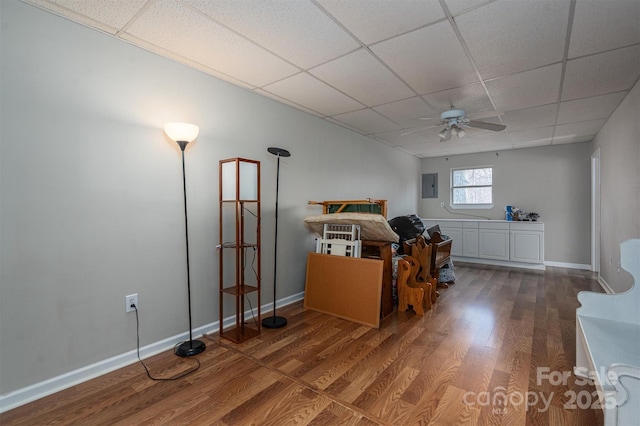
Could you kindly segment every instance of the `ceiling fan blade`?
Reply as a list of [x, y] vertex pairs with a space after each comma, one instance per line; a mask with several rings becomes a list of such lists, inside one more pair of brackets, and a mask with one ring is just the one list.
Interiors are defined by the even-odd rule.
[[478, 120], [487, 118], [501, 116], [505, 114], [503, 113], [505, 112], [492, 110], [493, 111], [485, 111], [477, 113], [473, 113], [466, 116], [470, 119]]
[[484, 129], [492, 131], [501, 131], [507, 128], [506, 127], [505, 125], [491, 123], [485, 122], [475, 121], [471, 120], [465, 124], [470, 127]]
[[[451, 138], [451, 133], [450, 129], [446, 128], [439, 134], [440, 138], [440, 142], [445, 142], [450, 140]], [[443, 138], [442, 134], [443, 132], [445, 133]]]

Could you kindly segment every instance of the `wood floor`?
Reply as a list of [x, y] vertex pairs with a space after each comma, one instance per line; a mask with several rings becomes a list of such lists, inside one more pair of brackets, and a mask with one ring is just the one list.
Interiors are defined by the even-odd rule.
[[[238, 345], [208, 335], [206, 351], [197, 356], [202, 366], [195, 372], [177, 381], [157, 382], [149, 380], [140, 364], [135, 364], [0, 415], [1, 425], [51, 425], [55, 424], [124, 425], [158, 424], [225, 425], [344, 425], [417, 425], [602, 425], [602, 414], [599, 409], [585, 408], [595, 402], [593, 386], [577, 384], [571, 370], [575, 359], [575, 324], [576, 294], [581, 290], [602, 291], [589, 272], [549, 267], [546, 272], [456, 263], [456, 284], [440, 291], [440, 299], [425, 316], [399, 321], [395, 313], [383, 320], [379, 330], [311, 311], [305, 311], [300, 302], [277, 311], [288, 318], [289, 324], [280, 330], [263, 329], [260, 336]], [[196, 360], [179, 358], [168, 352], [146, 360], [153, 376], [172, 377], [193, 366]]]

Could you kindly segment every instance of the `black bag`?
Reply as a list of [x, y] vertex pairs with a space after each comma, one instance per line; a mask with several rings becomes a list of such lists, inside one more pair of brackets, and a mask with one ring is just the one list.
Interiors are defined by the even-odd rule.
[[398, 254], [402, 254], [403, 246], [403, 242], [409, 240], [416, 238], [424, 233], [424, 225], [421, 219], [416, 215], [408, 215], [396, 217], [388, 221], [390, 226], [400, 237]]

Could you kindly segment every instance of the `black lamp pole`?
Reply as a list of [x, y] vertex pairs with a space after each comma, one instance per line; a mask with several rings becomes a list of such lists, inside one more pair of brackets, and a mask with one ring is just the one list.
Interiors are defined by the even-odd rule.
[[273, 316], [263, 319], [262, 324], [263, 327], [273, 329], [284, 327], [287, 323], [287, 319], [284, 317], [276, 316], [276, 290], [277, 268], [277, 257], [278, 213], [279, 178], [280, 162], [280, 157], [290, 157], [290, 152], [284, 149], [275, 147], [269, 147], [268, 152], [277, 156], [277, 168], [276, 191], [275, 216], [275, 233], [274, 256], [274, 268], [273, 291]]
[[186, 190], [185, 161], [184, 152], [188, 142], [186, 141], [176, 141], [181, 148], [182, 162], [183, 188], [184, 200], [185, 233], [186, 247], [187, 282], [188, 294], [189, 331], [189, 341], [181, 342], [175, 349], [175, 354], [182, 357], [187, 357], [199, 354], [206, 349], [206, 345], [201, 340], [193, 340], [192, 335], [191, 299], [190, 284], [189, 250], [188, 229], [187, 203]]

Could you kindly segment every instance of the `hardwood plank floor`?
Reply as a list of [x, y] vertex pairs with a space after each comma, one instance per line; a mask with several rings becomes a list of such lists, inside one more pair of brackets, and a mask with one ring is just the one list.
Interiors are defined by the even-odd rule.
[[[264, 329], [261, 335], [239, 345], [206, 335], [207, 350], [197, 357], [202, 366], [195, 372], [174, 382], [149, 381], [141, 365], [137, 363], [0, 415], [1, 425], [65, 425], [76, 424], [103, 425], [189, 424], [218, 425], [367, 425], [602, 425], [602, 412], [598, 409], [579, 409], [576, 404], [593, 398], [594, 386], [578, 385], [571, 370], [575, 359], [575, 313], [578, 291], [602, 291], [590, 272], [549, 267], [545, 272], [459, 263], [456, 267], [456, 284], [441, 290], [438, 302], [422, 317], [412, 316], [406, 321], [399, 321], [395, 313], [384, 319], [379, 330], [304, 309], [301, 301], [278, 311], [290, 321], [285, 328], [274, 330]], [[196, 360], [178, 358], [170, 351], [145, 360], [155, 376], [174, 377], [194, 366]]]

